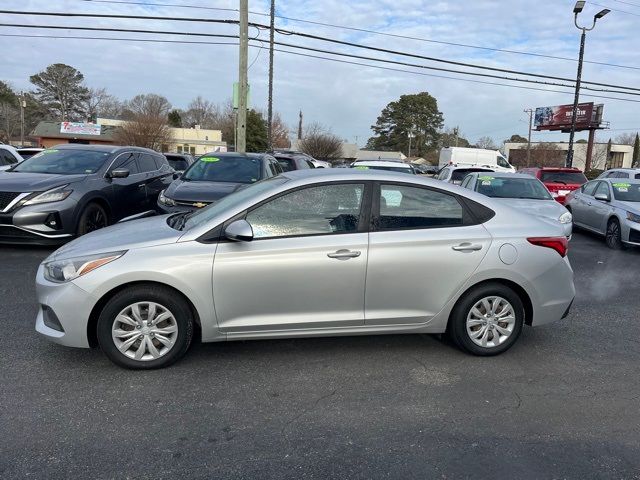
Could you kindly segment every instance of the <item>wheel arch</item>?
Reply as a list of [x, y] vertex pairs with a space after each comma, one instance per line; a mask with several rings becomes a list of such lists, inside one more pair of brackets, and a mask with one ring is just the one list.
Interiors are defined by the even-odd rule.
[[470, 291], [479, 287], [482, 286], [493, 283], [497, 283], [509, 288], [515, 292], [523, 303], [525, 316], [524, 323], [530, 326], [532, 325], [534, 313], [533, 310], [533, 304], [529, 295], [523, 287], [513, 281], [502, 278], [496, 278], [492, 279], [485, 279], [470, 286], [459, 296], [449, 314], [447, 325], [451, 324], [452, 317], [456, 307], [465, 297]]
[[176, 294], [185, 300], [189, 306], [195, 322], [194, 340], [200, 341], [201, 335], [201, 321], [198, 312], [193, 303], [186, 295], [174, 287], [165, 283], [154, 281], [136, 281], [125, 283], [113, 288], [104, 294], [93, 307], [87, 323], [87, 337], [90, 347], [94, 348], [98, 346], [97, 331], [97, 327], [98, 319], [103, 309], [110, 299], [120, 292], [128, 288], [139, 286], [158, 286], [172, 290]]
[[77, 229], [79, 219], [86, 207], [90, 204], [95, 203], [99, 205], [105, 209], [110, 224], [114, 222], [113, 211], [111, 205], [107, 198], [99, 195], [93, 195], [95, 196], [86, 197], [80, 200], [78, 204], [74, 218], [74, 227]]

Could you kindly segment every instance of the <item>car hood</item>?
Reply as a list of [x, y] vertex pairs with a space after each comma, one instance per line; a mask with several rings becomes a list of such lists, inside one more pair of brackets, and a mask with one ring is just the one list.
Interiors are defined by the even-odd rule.
[[185, 181], [178, 179], [173, 182], [165, 192], [166, 196], [175, 200], [183, 202], [205, 202], [210, 203], [218, 200], [234, 192], [245, 185], [244, 183], [221, 182], [193, 181]]
[[81, 256], [147, 247], [176, 242], [184, 232], [176, 230], [168, 226], [167, 219], [170, 215], [162, 215], [124, 222], [87, 234], [63, 246], [54, 252], [47, 260], [71, 258]]
[[45, 191], [60, 186], [78, 182], [84, 180], [87, 176], [86, 174], [72, 175], [63, 175], [36, 173], [17, 172], [2, 172], [0, 175], [0, 191], [11, 192], [36, 192]]
[[616, 202], [624, 209], [633, 213], [638, 214], [640, 215], [640, 202], [618, 201]]
[[557, 220], [563, 213], [568, 212], [566, 208], [554, 200], [541, 200], [521, 199], [509, 198], [499, 199], [493, 198], [502, 202], [503, 202], [509, 206], [529, 214], [549, 219]]

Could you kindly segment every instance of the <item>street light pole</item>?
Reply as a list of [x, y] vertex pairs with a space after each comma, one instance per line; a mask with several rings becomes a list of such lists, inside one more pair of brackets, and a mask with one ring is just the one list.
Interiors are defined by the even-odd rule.
[[524, 112], [529, 114], [529, 125], [528, 136], [527, 153], [526, 166], [529, 167], [530, 165], [531, 143], [532, 125], [534, 109], [525, 109]]
[[597, 20], [603, 17], [611, 11], [607, 9], [603, 9], [594, 16], [593, 22], [590, 28], [579, 26], [577, 21], [578, 15], [583, 9], [586, 1], [577, 1], [574, 7], [574, 23], [577, 28], [582, 31], [581, 38], [577, 73], [574, 100], [572, 111], [572, 118], [569, 142], [566, 161], [566, 167], [572, 167], [573, 161], [573, 150], [574, 140], [577, 118], [582, 71], [584, 51], [586, 39], [586, 32], [594, 29], [596, 24]]
[[268, 147], [269, 151], [273, 151], [273, 87], [274, 65], [274, 45], [275, 23], [275, 0], [271, 0], [270, 17], [269, 63], [268, 96]]
[[248, 0], [240, 0], [239, 23], [239, 42], [240, 46], [239, 53], [239, 77], [238, 100], [238, 107], [236, 127], [237, 134], [236, 151], [242, 153], [246, 153], [246, 134], [247, 112], [248, 86]]
[[25, 92], [21, 92], [20, 97], [20, 101], [21, 123], [21, 147], [25, 148], [24, 147], [24, 141], [25, 113], [26, 103], [24, 93]]

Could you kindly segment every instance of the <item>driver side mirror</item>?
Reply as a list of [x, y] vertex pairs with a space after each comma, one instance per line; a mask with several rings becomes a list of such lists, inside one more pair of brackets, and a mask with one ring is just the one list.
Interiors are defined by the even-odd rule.
[[594, 198], [599, 201], [608, 202], [610, 202], [610, 198], [609, 195], [605, 194], [596, 194]]
[[130, 171], [127, 169], [123, 168], [119, 168], [111, 171], [109, 175], [110, 178], [126, 178], [130, 175]]
[[246, 220], [242, 219], [233, 222], [226, 227], [224, 231], [224, 236], [229, 240], [234, 241], [238, 241], [247, 242], [252, 241], [254, 237], [253, 232], [252, 226]]

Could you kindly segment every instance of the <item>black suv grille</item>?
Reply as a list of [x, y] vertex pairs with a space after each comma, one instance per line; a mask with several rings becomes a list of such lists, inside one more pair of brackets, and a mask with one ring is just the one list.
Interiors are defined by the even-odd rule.
[[20, 193], [8, 192], [0, 192], [0, 210], [4, 210], [19, 194]]

